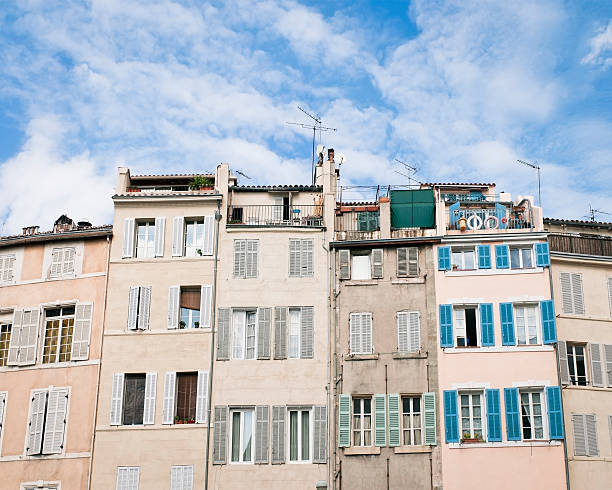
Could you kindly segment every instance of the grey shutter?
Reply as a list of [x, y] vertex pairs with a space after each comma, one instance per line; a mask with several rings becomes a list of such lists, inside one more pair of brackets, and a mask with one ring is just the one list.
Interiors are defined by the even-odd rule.
[[116, 490], [138, 490], [139, 480], [139, 475], [140, 467], [117, 467], [117, 475]]
[[175, 329], [178, 327], [179, 319], [179, 312], [180, 290], [180, 286], [170, 286], [168, 292], [168, 318], [167, 329]]
[[558, 341], [559, 365], [560, 376], [561, 380], [561, 384], [566, 385], [570, 384], [567, 351], [566, 341]]
[[229, 360], [230, 344], [231, 337], [230, 332], [230, 326], [231, 308], [218, 308], [217, 339], [217, 360]]
[[122, 254], [122, 258], [133, 258], [134, 248], [135, 221], [134, 218], [125, 218], [124, 221], [123, 231]]
[[373, 249], [371, 252], [371, 274], [372, 278], [383, 278], [383, 249]]
[[573, 303], [574, 313], [578, 315], [583, 315], [585, 311], [584, 308], [583, 292], [582, 287], [582, 274], [578, 273], [572, 273], [571, 276]]
[[30, 403], [30, 418], [28, 428], [28, 436], [26, 452], [27, 455], [41, 454], [44, 422], [46, 409], [47, 395], [47, 391], [39, 391], [34, 393], [33, 394]]
[[151, 425], [155, 424], [156, 387], [157, 381], [157, 372], [148, 372], [146, 374], [143, 419], [143, 425]]
[[357, 353], [358, 354], [362, 353], [361, 341], [362, 337], [362, 315], [359, 313], [351, 313], [349, 320], [349, 330], [350, 338], [349, 343], [350, 353], [353, 354]]
[[258, 317], [257, 342], [257, 359], [270, 359], [270, 334], [271, 312], [271, 308], [258, 308], [257, 319]]
[[19, 360], [20, 341], [21, 335], [21, 328], [23, 317], [23, 310], [19, 309], [14, 310], [9, 347], [7, 365], [17, 365]]
[[66, 415], [68, 404], [68, 389], [54, 389], [49, 392], [46, 413], [44, 436], [42, 454], [58, 454], [62, 453], [64, 439], [66, 420]]
[[138, 322], [138, 328], [142, 330], [149, 329], [150, 313], [151, 298], [151, 294], [152, 286], [141, 286], [140, 291], [139, 307]]
[[419, 312], [409, 312], [409, 323], [408, 327], [409, 331], [409, 352], [418, 352], [421, 346], [420, 343], [420, 316]]
[[140, 286], [130, 287], [129, 295], [128, 308], [128, 319], [127, 328], [130, 330], [136, 330], [138, 327], [137, 321], [138, 319], [138, 310], [140, 290]]
[[246, 240], [234, 240], [234, 278], [245, 278], [246, 274]]
[[612, 387], [612, 345], [608, 344], [603, 344], [604, 356], [604, 368], [606, 372], [607, 376], [607, 387]]
[[610, 439], [610, 446], [612, 449], [612, 415], [609, 415], [608, 418], [609, 433]]
[[301, 277], [309, 277], [313, 276], [313, 239], [305, 239], [301, 241]]
[[214, 225], [215, 219], [213, 215], [204, 217], [204, 244], [202, 250], [202, 255], [212, 255], [214, 250]]
[[314, 406], [314, 423], [313, 446], [313, 463], [326, 464], [327, 462], [327, 406]]
[[38, 335], [39, 331], [39, 327], [40, 309], [25, 310], [23, 312], [21, 329], [20, 330], [20, 345], [18, 359], [19, 365], [30, 365], [35, 364], [36, 360]]
[[418, 247], [410, 247], [406, 250], [408, 250], [408, 275], [413, 276], [419, 276], [418, 257]]
[[172, 252], [172, 256], [183, 256], [184, 229], [184, 217], [180, 216], [173, 217], [173, 235]]
[[362, 314], [362, 324], [361, 335], [361, 346], [363, 353], [367, 354], [371, 354], [374, 350], [373, 341], [372, 318], [371, 313]]
[[571, 284], [570, 273], [566, 272], [561, 272], [560, 275], [561, 290], [562, 302], [562, 309], [563, 313], [569, 314], [573, 313], [573, 304], [572, 297]]
[[200, 320], [200, 328], [210, 328], [211, 324], [212, 295], [212, 285], [202, 285], [201, 288]]
[[586, 414], [585, 417], [585, 423], [587, 446], [587, 456], [599, 456], [598, 444], [597, 431], [596, 416], [593, 414]]
[[256, 278], [258, 275], [258, 267], [259, 245], [259, 240], [247, 240], [246, 261], [246, 278]]
[[213, 464], [226, 464], [227, 456], [227, 430], [228, 406], [215, 406], [214, 419], [213, 451]]
[[610, 316], [612, 316], [612, 277], [609, 277], [608, 280], [608, 295], [610, 311]]
[[312, 359], [314, 354], [314, 317], [313, 319], [314, 311], [314, 306], [301, 307], [301, 325], [300, 354], [300, 358], [305, 359]]
[[284, 406], [273, 406], [272, 427], [272, 464], [285, 464], [285, 411], [286, 411]]
[[71, 357], [71, 361], [82, 360], [87, 360], [89, 356], [89, 349], [91, 329], [92, 324], [93, 306], [92, 304], [82, 303], [77, 303], [76, 307], [75, 322], [73, 331]]
[[408, 328], [409, 312], [397, 312], [397, 318], [398, 340], [398, 352], [403, 353], [409, 352], [409, 341]]
[[297, 239], [289, 239], [289, 277], [300, 277], [301, 265], [301, 240]]
[[122, 425], [122, 407], [124, 384], [124, 373], [115, 373], [113, 376], [113, 380], [111, 396], [110, 425]]
[[396, 250], [397, 262], [397, 277], [404, 277], [408, 275], [408, 255], [407, 248], [399, 248]]
[[174, 421], [175, 409], [176, 381], [176, 372], [166, 372], [165, 376], [162, 415], [162, 424], [173, 424]]
[[268, 464], [269, 460], [269, 406], [256, 406], [256, 419], [255, 442], [255, 464]]
[[197, 386], [196, 409], [196, 423], [207, 423], [208, 386], [208, 371], [198, 371]]
[[589, 351], [591, 363], [592, 379], [592, 386], [602, 387], [604, 386], [604, 382], [602, 374], [602, 365], [600, 345], [591, 343], [589, 345]]
[[573, 414], [572, 417], [573, 434], [574, 454], [576, 456], [586, 456], [587, 454], [586, 440], [585, 425], [584, 415], [580, 414]]
[[274, 320], [275, 324], [274, 339], [274, 359], [287, 359], [287, 325], [288, 307], [275, 307], [275, 316]]
[[165, 217], [156, 217], [155, 220], [155, 236], [154, 240], [155, 246], [155, 256], [159, 257], [163, 257], [164, 253], [165, 233]]
[[351, 279], [350, 264], [350, 250], [341, 250], [338, 252], [339, 262], [339, 271], [340, 279]]

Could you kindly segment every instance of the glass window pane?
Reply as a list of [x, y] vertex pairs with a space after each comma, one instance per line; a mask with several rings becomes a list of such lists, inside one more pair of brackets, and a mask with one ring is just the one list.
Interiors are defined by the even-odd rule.
[[302, 413], [302, 418], [301, 435], [302, 439], [301, 452], [301, 460], [308, 460], [310, 456], [309, 447], [309, 412], [304, 410]]
[[529, 248], [525, 249], [522, 249], [522, 253], [523, 267], [525, 268], [529, 268], [533, 267], [532, 262], [532, 250]]
[[371, 414], [371, 400], [370, 398], [366, 398], [364, 400], [363, 398], [363, 403], [364, 411], [363, 409], [364, 414]]
[[240, 412], [233, 412], [232, 417], [232, 437], [231, 460], [235, 462], [239, 461], [240, 449]]
[[290, 460], [295, 462], [298, 458], [298, 411], [290, 411]]
[[243, 415], [244, 415], [243, 441], [243, 449], [244, 447], [243, 456], [243, 461], [251, 461], [251, 450], [252, 428], [252, 411], [245, 411]]
[[475, 256], [474, 251], [467, 251], [464, 253], [465, 267], [466, 270], [470, 270], [475, 269]]
[[511, 268], [513, 269], [517, 269], [521, 267], [520, 262], [520, 249], [512, 248], [510, 250], [510, 256]]

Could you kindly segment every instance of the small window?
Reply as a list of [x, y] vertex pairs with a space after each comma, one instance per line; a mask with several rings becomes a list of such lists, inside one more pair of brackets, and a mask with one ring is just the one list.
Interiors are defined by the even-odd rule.
[[306, 461], [310, 461], [310, 438], [311, 417], [309, 409], [288, 409], [289, 419], [289, 459], [291, 462]]
[[570, 380], [572, 385], [587, 386], [588, 384], [586, 365], [586, 350], [584, 345], [571, 344], [567, 344], [567, 355]]
[[68, 306], [45, 310], [45, 337], [43, 351], [43, 363], [67, 362], [71, 360], [72, 342], [75, 318], [75, 306]]
[[75, 249], [71, 247], [66, 247], [64, 248], [53, 248], [51, 260], [50, 277], [54, 278], [73, 275], [75, 271]]
[[48, 483], [44, 482], [41, 484], [38, 483], [34, 484], [26, 484], [22, 486], [22, 490], [58, 490], [59, 488], [59, 484], [57, 483]]
[[452, 248], [452, 270], [476, 270], [476, 263], [475, 252], [474, 248], [468, 248], [462, 249]]
[[371, 397], [353, 397], [353, 425], [352, 429], [353, 435], [353, 446], [372, 446], [372, 401]]
[[510, 263], [511, 269], [520, 269], [533, 268], [533, 247], [510, 247]]
[[177, 373], [176, 378], [177, 388], [175, 420], [175, 423], [182, 422], [195, 423], [196, 415], [197, 393], [197, 382], [198, 378], [197, 371], [193, 373]]
[[139, 482], [139, 467], [117, 467], [117, 479], [116, 490], [138, 490]]
[[538, 305], [514, 305], [514, 310], [516, 329], [517, 345], [536, 345], [541, 343], [538, 325]]
[[137, 222], [136, 241], [136, 257], [139, 258], [155, 257], [155, 220], [151, 221], [145, 221]]
[[366, 254], [352, 254], [351, 259], [352, 259], [351, 270], [351, 280], [367, 280], [371, 279], [371, 275], [370, 254], [368, 253]]
[[123, 425], [143, 425], [144, 405], [146, 378], [146, 374], [126, 374], [124, 384], [123, 409]]
[[13, 325], [8, 323], [6, 324], [0, 324], [0, 366], [6, 366], [8, 361], [8, 356], [10, 341], [12, 326]]
[[66, 423], [66, 416], [68, 409], [69, 388], [51, 388], [42, 390], [36, 390], [31, 394], [29, 412], [29, 421], [27, 425], [26, 452], [27, 456], [36, 455], [61, 454], [64, 449], [64, 438]]
[[456, 347], [476, 347], [480, 345], [479, 333], [477, 317], [477, 307], [465, 306], [467, 307], [458, 307], [454, 308], [454, 319], [456, 327]]
[[232, 359], [256, 359], [257, 314], [256, 310], [249, 310], [247, 311], [240, 310], [233, 311], [232, 326]]
[[418, 257], [418, 247], [409, 247], [405, 248], [397, 248], [397, 277], [419, 276]]
[[422, 445], [422, 421], [421, 398], [419, 397], [404, 396], [402, 399], [402, 433], [403, 435], [402, 444], [407, 446], [414, 445]]
[[520, 391], [522, 436], [524, 440], [539, 440], [544, 439], [544, 420], [543, 393], [540, 391]]
[[180, 312], [179, 329], [186, 329], [199, 328], [200, 324], [201, 287], [193, 288], [186, 287], [188, 288], [181, 288], [180, 307]]
[[230, 438], [231, 444], [231, 462], [236, 463], [249, 463], [253, 461], [252, 450], [252, 443], [254, 431], [254, 409], [243, 409], [239, 410], [230, 410], [231, 420], [231, 434]]
[[483, 441], [483, 402], [484, 398], [482, 392], [459, 392], [461, 415], [461, 428], [462, 440], [471, 439], [475, 439], [479, 441]]
[[0, 284], [7, 284], [12, 282], [14, 278], [14, 269], [16, 258], [15, 254], [8, 254], [6, 255], [0, 255]]

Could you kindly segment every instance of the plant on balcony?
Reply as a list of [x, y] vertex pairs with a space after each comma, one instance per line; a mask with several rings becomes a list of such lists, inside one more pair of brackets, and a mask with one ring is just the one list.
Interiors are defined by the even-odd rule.
[[184, 329], [186, 327], [186, 323], [185, 322], [181, 320], [180, 322], [179, 320], [179, 327], [180, 329]]
[[212, 179], [199, 175], [195, 175], [189, 183], [189, 188], [192, 190], [209, 190], [213, 188], [214, 183]]
[[461, 439], [461, 443], [474, 443], [485, 442], [483, 438], [481, 437], [472, 437], [470, 433], [466, 431]]

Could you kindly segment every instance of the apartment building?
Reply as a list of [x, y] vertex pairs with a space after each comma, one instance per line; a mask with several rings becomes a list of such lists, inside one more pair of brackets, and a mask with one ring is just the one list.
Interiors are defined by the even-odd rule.
[[612, 481], [612, 223], [553, 219], [544, 219], [544, 226], [549, 233], [552, 279], [559, 340], [559, 369], [561, 377], [565, 427], [567, 431], [567, 455], [571, 488], [609, 489]]
[[112, 230], [111, 226], [93, 227], [86, 221], [76, 222], [64, 215], [56, 221], [52, 231], [40, 232], [37, 226], [24, 228], [22, 235], [0, 237], [0, 469], [2, 488], [26, 490], [79, 490], [87, 487], [90, 471], [103, 319], [108, 255]]
[[494, 184], [464, 184], [442, 183], [433, 185], [436, 201], [437, 234], [443, 238], [436, 246], [435, 296], [438, 310], [438, 375], [444, 430], [441, 450], [443, 474], [443, 486], [446, 490], [493, 486], [497, 489], [566, 489], [566, 476], [564, 460], [564, 429], [560, 388], [556, 360], [556, 325], [550, 286], [550, 258], [540, 208], [534, 206], [532, 197], [519, 197], [513, 201], [508, 193], [497, 193]]
[[339, 202], [336, 208], [335, 240], [330, 244], [336, 272], [333, 285], [334, 311], [334, 366], [337, 408], [333, 433], [335, 489], [428, 489], [441, 488], [438, 409], [437, 341], [433, 244], [441, 241], [435, 234], [433, 189], [411, 190], [394, 190], [372, 202]]

